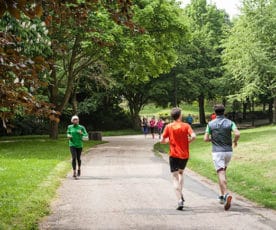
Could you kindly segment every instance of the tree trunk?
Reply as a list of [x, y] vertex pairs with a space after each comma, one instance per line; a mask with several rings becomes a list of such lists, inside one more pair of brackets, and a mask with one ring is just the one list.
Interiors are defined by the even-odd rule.
[[176, 74], [174, 74], [173, 77], [173, 84], [174, 88], [173, 93], [174, 102], [172, 103], [174, 103], [174, 107], [178, 107], [178, 103], [177, 90], [177, 81]]
[[[79, 38], [80, 37], [76, 36], [74, 44], [67, 69], [63, 69], [66, 73], [66, 80], [67, 80], [65, 92], [61, 102], [58, 101], [59, 95], [58, 90], [60, 86], [59, 83], [60, 83], [57, 77], [57, 75], [55, 65], [51, 65], [51, 75], [50, 77], [51, 81], [49, 87], [49, 99], [51, 103], [55, 105], [55, 110], [60, 113], [62, 112], [68, 103], [69, 100], [72, 94], [73, 88], [74, 83], [76, 76], [74, 73], [74, 67], [78, 50], [79, 44]], [[58, 123], [54, 124], [51, 120], [50, 125], [50, 138], [53, 139], [57, 139], [58, 137]]]
[[206, 123], [205, 115], [204, 102], [204, 95], [200, 95], [198, 99], [199, 107], [199, 116], [200, 124], [205, 125]]
[[252, 101], [252, 111], [251, 109], [252, 117], [252, 125], [254, 128], [255, 124], [255, 103], [256, 102]]
[[273, 123], [276, 124], [276, 97], [274, 98], [273, 107]]
[[247, 116], [247, 102], [243, 102], [243, 120], [246, 120]]
[[132, 119], [132, 128], [135, 130], [140, 130], [141, 126], [141, 122], [139, 114], [139, 112], [134, 112], [134, 115], [133, 113], [131, 117]]
[[222, 103], [226, 108], [226, 104], [227, 100], [226, 97], [223, 97], [222, 102]]
[[58, 127], [59, 123], [54, 121], [50, 121], [50, 138], [53, 139], [57, 139], [58, 137]]
[[136, 130], [139, 130], [141, 127], [141, 122], [139, 114], [142, 106], [140, 106], [138, 101], [134, 100], [138, 98], [134, 97], [130, 99], [132, 99], [131, 101], [129, 98], [129, 107], [131, 118], [132, 124], [132, 128]]
[[268, 104], [269, 108], [268, 106], [268, 115], [270, 125], [272, 122], [273, 124], [273, 104], [274, 100], [272, 99], [271, 99]]
[[[56, 69], [54, 65], [52, 65], [51, 68], [51, 78], [50, 76], [51, 81], [48, 88], [49, 94], [49, 100], [52, 104], [56, 105], [58, 96], [58, 82], [56, 74]], [[57, 139], [58, 137], [58, 124], [56, 121], [50, 120], [50, 130], [49, 135], [51, 139]], [[56, 107], [55, 109], [57, 109]]]
[[75, 91], [72, 95], [72, 100], [71, 100], [73, 112], [74, 114], [78, 114], [78, 104], [76, 96], [76, 95]]

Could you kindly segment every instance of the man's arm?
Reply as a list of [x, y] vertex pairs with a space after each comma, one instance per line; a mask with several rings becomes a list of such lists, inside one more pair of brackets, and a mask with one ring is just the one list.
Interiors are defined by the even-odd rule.
[[211, 142], [211, 139], [209, 133], [205, 133], [204, 137], [204, 141], [207, 142]]
[[206, 142], [211, 142], [211, 138], [210, 134], [210, 132], [211, 134], [210, 129], [208, 124], [205, 131], [204, 140]]
[[238, 129], [237, 128], [233, 130], [234, 134], [234, 138], [233, 143], [234, 147], [237, 147], [237, 144], [240, 137], [240, 133]]
[[167, 138], [162, 137], [162, 139], [160, 143], [163, 144], [168, 144], [169, 143], [169, 139]]
[[240, 133], [235, 123], [233, 121], [232, 124], [232, 130], [234, 134], [233, 146], [236, 147], [237, 147], [237, 143], [240, 137]]
[[196, 134], [193, 132], [190, 134], [189, 143], [192, 143], [196, 138]]
[[84, 126], [82, 128], [82, 140], [88, 140], [88, 134]]
[[161, 142], [159, 143], [164, 144], [168, 144], [169, 143], [169, 139], [168, 136], [169, 138], [169, 133], [168, 126], [166, 126], [163, 133]]

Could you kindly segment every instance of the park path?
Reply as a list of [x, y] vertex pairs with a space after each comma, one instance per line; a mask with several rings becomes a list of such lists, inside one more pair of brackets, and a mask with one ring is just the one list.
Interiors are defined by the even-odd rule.
[[276, 216], [274, 211], [259, 207], [234, 194], [232, 208], [226, 212], [216, 199], [216, 185], [188, 170], [185, 177], [184, 196], [186, 200], [184, 211], [175, 210], [177, 201], [173, 189], [166, 157], [162, 158], [155, 156], [152, 150], [154, 142], [149, 136], [146, 140], [142, 135], [139, 136], [127, 136], [103, 138], [109, 142], [89, 150], [89, 152], [83, 159], [82, 175], [80, 180], [73, 180], [70, 173], [59, 188], [57, 198], [52, 204], [52, 214], [44, 219], [39, 225], [39, 229], [160, 229], [245, 229], [276, 229]]

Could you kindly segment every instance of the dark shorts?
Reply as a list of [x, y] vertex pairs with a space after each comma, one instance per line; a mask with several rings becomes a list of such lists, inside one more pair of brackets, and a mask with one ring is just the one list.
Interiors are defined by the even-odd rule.
[[154, 132], [155, 127], [154, 129], [154, 127], [150, 127], [150, 130], [153, 135]]
[[169, 158], [170, 168], [171, 172], [175, 172], [179, 170], [180, 168], [180, 170], [184, 170], [188, 161], [188, 159], [183, 159], [171, 157]]

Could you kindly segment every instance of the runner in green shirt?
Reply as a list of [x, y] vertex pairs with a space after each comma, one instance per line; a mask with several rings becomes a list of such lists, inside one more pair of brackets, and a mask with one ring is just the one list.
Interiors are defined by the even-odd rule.
[[[72, 160], [73, 176], [75, 179], [80, 176], [81, 172], [81, 156], [83, 145], [83, 140], [88, 140], [88, 135], [86, 130], [84, 126], [80, 125], [79, 124], [79, 117], [74, 115], [71, 119], [72, 125], [69, 125], [67, 129], [67, 136], [69, 140], [69, 144], [70, 150], [72, 156]], [[78, 163], [78, 169], [76, 173], [76, 170], [76, 163]]]

